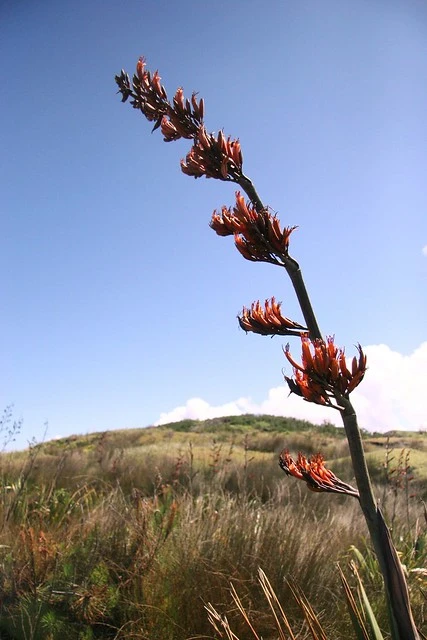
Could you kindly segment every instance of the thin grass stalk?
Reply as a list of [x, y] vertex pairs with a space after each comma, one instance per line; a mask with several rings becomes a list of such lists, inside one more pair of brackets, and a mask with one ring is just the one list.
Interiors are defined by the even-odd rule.
[[[223, 631], [224, 631], [228, 640], [240, 640], [234, 633], [231, 629], [226, 616], [221, 616], [216, 610], [210, 602], [205, 607], [208, 614], [208, 620], [216, 632], [223, 638]], [[217, 626], [220, 625], [221, 629]]]
[[303, 613], [314, 640], [328, 640], [316, 613], [300, 588], [293, 582], [288, 580], [287, 583], [295, 600]]
[[256, 640], [261, 640], [258, 635], [254, 627], [251, 622], [249, 617], [239, 597], [233, 584], [231, 584], [231, 592], [232, 598], [246, 623], [254, 636]]
[[287, 639], [283, 632], [282, 627], [276, 612], [276, 606], [279, 611], [283, 622], [289, 635], [290, 640], [297, 640], [292, 630], [287, 617], [282, 607], [272, 586], [263, 570], [260, 567], [259, 572], [259, 582], [269, 605], [274, 617], [279, 635], [281, 640], [287, 640]]
[[356, 640], [371, 640], [366, 629], [363, 618], [359, 610], [347, 580], [340, 566], [338, 564], [338, 569], [346, 600], [351, 620], [357, 637]]
[[371, 605], [367, 596], [361, 579], [356, 566], [354, 562], [350, 562], [350, 566], [356, 578], [357, 582], [357, 586], [362, 603], [364, 612], [365, 612], [367, 621], [371, 630], [372, 634], [374, 640], [384, 640], [380, 629], [372, 609]]

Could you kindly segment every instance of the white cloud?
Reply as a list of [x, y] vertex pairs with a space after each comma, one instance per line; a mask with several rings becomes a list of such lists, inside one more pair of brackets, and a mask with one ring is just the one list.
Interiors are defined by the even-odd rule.
[[[391, 350], [387, 345], [375, 345], [364, 348], [368, 358], [368, 370], [364, 380], [351, 396], [358, 415], [360, 426], [370, 431], [378, 431], [383, 432], [394, 429], [405, 430], [427, 429], [427, 392], [426, 388], [427, 354], [427, 342], [423, 342], [409, 357]], [[268, 414], [306, 419], [319, 424], [327, 420], [338, 425], [342, 424], [338, 411], [321, 407], [304, 401], [293, 394], [289, 397], [287, 387], [284, 385], [268, 390], [267, 397], [260, 403], [254, 403], [248, 396], [216, 406], [212, 406], [202, 398], [191, 398], [183, 405], [162, 414], [156, 424], [164, 424], [188, 418], [193, 419], [205, 419], [230, 415], [240, 415], [245, 413]]]
[[426, 245], [422, 248], [422, 252], [424, 256], [427, 256], [427, 245]]
[[239, 415], [250, 412], [246, 408], [250, 402], [248, 398], [241, 398], [235, 401], [232, 401], [219, 406], [212, 406], [207, 402], [200, 398], [195, 397], [188, 400], [185, 405], [177, 407], [168, 412], [161, 413], [160, 417], [156, 424], [157, 425], [188, 419], [202, 420], [229, 415]]
[[427, 342], [423, 342], [409, 357], [391, 350], [387, 345], [378, 345], [367, 347], [368, 364], [369, 368], [363, 382], [354, 393], [355, 403], [362, 425], [371, 430], [386, 431], [391, 429], [415, 430], [427, 427], [426, 379], [427, 363]]

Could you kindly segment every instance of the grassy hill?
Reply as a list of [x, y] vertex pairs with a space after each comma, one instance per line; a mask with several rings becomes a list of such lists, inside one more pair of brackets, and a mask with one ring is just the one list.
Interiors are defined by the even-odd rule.
[[[105, 480], [120, 479], [125, 486], [136, 486], [151, 491], [156, 469], [161, 469], [168, 479], [179, 470], [182, 481], [185, 470], [192, 466], [191, 472], [211, 476], [213, 469], [224, 472], [252, 466], [253, 476], [258, 472], [264, 477], [271, 473], [273, 482], [283, 475], [277, 467], [278, 455], [285, 447], [295, 454], [300, 450], [307, 456], [320, 451], [330, 467], [350, 482], [352, 474], [348, 448], [344, 430], [326, 422], [320, 426], [303, 420], [265, 415], [243, 415], [203, 420], [185, 420], [156, 427], [117, 430], [73, 436], [36, 445], [32, 452], [38, 456], [32, 472], [32, 477], [38, 482], [48, 482], [51, 476], [57, 476], [57, 482], [64, 483], [74, 477], [83, 481], [96, 478]], [[404, 465], [423, 494], [427, 487], [427, 436], [420, 432], [393, 432], [383, 434], [363, 433], [367, 458], [373, 478], [379, 482], [387, 480], [387, 473], [402, 473]], [[9, 455], [7, 465], [12, 476], [18, 473], [29, 453], [20, 452]]]
[[[344, 431], [329, 424], [317, 426], [305, 421], [277, 417], [244, 415], [201, 421], [186, 420], [162, 426], [79, 435], [34, 445], [27, 451], [1, 454], [0, 538], [0, 638], [10, 639], [93, 640], [100, 638], [124, 638], [174, 640], [215, 637], [204, 607], [209, 601], [232, 621], [239, 640], [253, 637], [243, 623], [230, 596], [230, 581], [235, 585], [264, 638], [274, 638], [274, 625], [256, 582], [259, 566], [266, 572], [297, 631], [295, 637], [299, 640], [307, 637], [300, 610], [293, 601], [285, 579], [294, 579], [315, 607], [328, 638], [353, 637], [335, 564], [339, 561], [345, 568], [352, 555], [352, 545], [359, 549], [364, 559], [359, 569], [380, 624], [386, 619], [379, 578], [367, 539], [367, 531], [356, 499], [309, 492], [304, 483], [285, 476], [278, 466], [278, 455], [283, 448], [309, 455], [321, 450], [329, 465], [342, 479], [352, 482], [352, 473]], [[408, 572], [415, 613], [421, 627], [425, 622], [427, 535], [421, 500], [427, 494], [427, 445], [423, 433], [363, 434], [375, 486]]]

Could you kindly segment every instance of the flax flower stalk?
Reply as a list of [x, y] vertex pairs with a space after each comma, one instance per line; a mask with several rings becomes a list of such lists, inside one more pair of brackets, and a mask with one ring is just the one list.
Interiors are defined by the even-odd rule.
[[[347, 486], [324, 467], [323, 460], [318, 459], [307, 461], [301, 457], [296, 463], [283, 453], [281, 460], [282, 468], [293, 475], [300, 473], [313, 490], [342, 490], [359, 499], [384, 579], [393, 640], [419, 640], [419, 636], [412, 616], [405, 577], [389, 532], [373, 494], [357, 418], [348, 396], [363, 377], [366, 366], [359, 347], [359, 358], [351, 372], [347, 369], [343, 352], [339, 353], [331, 342], [324, 342], [298, 263], [289, 253], [289, 237], [295, 227], [279, 228], [277, 219], [271, 215], [261, 200], [252, 182], [243, 172], [243, 158], [239, 140], [234, 140], [220, 132], [216, 135], [207, 132], [204, 125], [204, 102], [193, 93], [191, 100], [185, 99], [182, 88], [178, 88], [171, 103], [157, 71], [153, 74], [146, 70], [145, 60], [141, 57], [131, 83], [125, 70], [115, 77], [123, 103], [129, 99], [132, 107], [139, 110], [148, 120], [155, 123], [153, 130], [160, 128], [166, 142], [184, 138], [193, 140], [193, 144], [181, 166], [183, 172], [196, 178], [203, 176], [233, 182], [241, 187], [249, 199], [249, 204], [242, 202], [242, 196], [236, 194], [236, 206], [232, 211], [223, 207], [222, 215], [212, 219], [211, 226], [221, 235], [234, 234], [236, 246], [243, 256], [249, 260], [269, 262], [285, 268], [292, 284], [304, 318], [307, 334], [303, 339], [303, 364], [296, 367], [295, 379], [288, 379], [291, 390], [306, 399], [339, 410], [342, 418], [349, 446], [357, 486], [357, 490]], [[256, 305], [243, 311], [242, 321], [245, 329], [267, 334], [268, 325], [275, 327], [278, 320], [284, 330], [300, 332], [299, 327], [284, 326], [289, 320], [266, 305], [264, 309]]]

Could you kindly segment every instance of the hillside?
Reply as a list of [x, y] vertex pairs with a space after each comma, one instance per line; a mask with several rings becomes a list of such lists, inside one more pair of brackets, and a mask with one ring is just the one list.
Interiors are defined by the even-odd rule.
[[[348, 569], [349, 559], [356, 558], [379, 623], [384, 625], [387, 615], [380, 586], [381, 581], [367, 538], [367, 529], [355, 498], [308, 491], [304, 483], [285, 475], [278, 466], [278, 455], [283, 448], [309, 455], [320, 450], [337, 475], [352, 483], [352, 474], [344, 431], [329, 424], [316, 426], [307, 422], [269, 416], [244, 415], [204, 421], [187, 420], [162, 426], [79, 435], [33, 445], [28, 450], [0, 455], [2, 490], [0, 494], [0, 638], [7, 640], [97, 640], [134, 638], [138, 640], [184, 640], [213, 637], [204, 604], [210, 602], [231, 621], [241, 640], [252, 638], [230, 596], [230, 582], [236, 586], [264, 638], [274, 638], [274, 621], [256, 581], [261, 566], [287, 610], [298, 640], [306, 638], [301, 611], [293, 602], [286, 579], [293, 579], [314, 606], [330, 640], [352, 636], [351, 625], [335, 563], [339, 562]], [[421, 626], [425, 624], [427, 539], [421, 498], [427, 494], [427, 454], [425, 436], [415, 433], [363, 435], [377, 493], [408, 572], [415, 615]]]
[[[32, 470], [34, 483], [46, 482], [55, 476], [56, 482], [68, 484], [73, 478], [80, 482], [96, 478], [106, 480], [120, 479], [123, 485], [129, 487], [136, 486], [151, 493], [154, 476], [160, 468], [168, 481], [175, 475], [202, 474], [209, 480], [214, 471], [232, 475], [243, 465], [248, 473], [250, 467], [252, 481], [257, 485], [257, 473], [269, 485], [284, 475], [278, 468], [278, 455], [285, 448], [296, 454], [299, 450], [308, 456], [320, 451], [331, 468], [345, 480], [351, 481], [351, 466], [344, 430], [328, 423], [319, 426], [303, 420], [265, 415], [244, 415], [203, 420], [186, 420], [155, 427], [115, 430], [67, 437], [38, 444], [32, 448], [32, 455], [38, 459]], [[427, 486], [427, 437], [421, 432], [392, 432], [384, 434], [370, 434], [365, 432], [364, 441], [368, 462], [374, 480], [382, 483], [387, 477], [404, 473], [419, 486], [423, 495]], [[6, 455], [5, 463], [12, 476], [18, 473], [29, 452], [18, 452]]]

